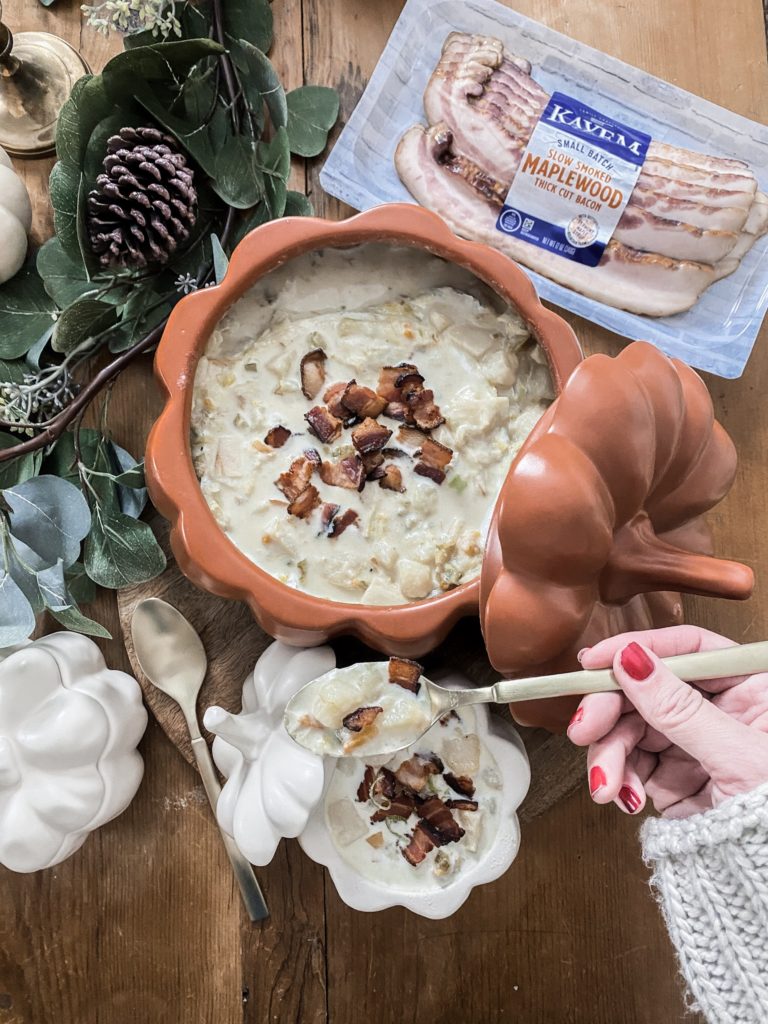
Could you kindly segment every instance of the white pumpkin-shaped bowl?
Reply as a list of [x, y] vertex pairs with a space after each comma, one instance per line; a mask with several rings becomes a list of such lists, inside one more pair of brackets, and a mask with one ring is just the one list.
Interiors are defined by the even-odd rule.
[[136, 749], [148, 722], [137, 681], [123, 672], [108, 669], [96, 643], [81, 635], [62, 631], [2, 653], [0, 665], [0, 863], [16, 872], [31, 872], [58, 864], [79, 848], [90, 833], [122, 812], [137, 792], [143, 773], [143, 762]]
[[242, 853], [255, 865], [264, 866], [272, 860], [281, 838], [298, 836], [322, 793], [324, 778], [322, 758], [297, 745], [288, 735], [282, 724], [283, 712], [288, 701], [303, 686], [336, 666], [335, 654], [328, 646], [303, 650], [275, 641], [264, 653], [243, 685], [242, 712], [236, 716], [215, 705], [206, 711], [203, 724], [214, 734], [213, 756], [218, 768], [227, 779], [217, 805], [217, 818], [222, 828], [234, 839]]
[[32, 222], [32, 208], [28, 192], [24, 182], [14, 169], [10, 156], [0, 146], [0, 238], [2, 242], [0, 249], [0, 285], [16, 274], [25, 261], [28, 245], [28, 237]]
[[[412, 867], [401, 853], [415, 820], [389, 819], [374, 826], [370, 821], [371, 805], [361, 801], [356, 792], [370, 758], [326, 759], [323, 794], [298, 841], [310, 858], [326, 867], [340, 896], [349, 907], [361, 911], [376, 911], [400, 905], [421, 916], [437, 919], [451, 915], [464, 903], [473, 888], [498, 878], [510, 867], [518, 851], [521, 835], [516, 811], [528, 791], [530, 773], [527, 755], [519, 735], [512, 726], [480, 705], [462, 710], [459, 719], [448, 718], [446, 725], [437, 723], [415, 745], [400, 752], [386, 765], [392, 769], [413, 755], [435, 753], [455, 775], [474, 766], [466, 763], [467, 739], [476, 736], [473, 757], [478, 758], [474, 780], [478, 810], [485, 818], [478, 825], [475, 811], [454, 812], [467, 830], [460, 842], [433, 849], [421, 864]], [[465, 678], [453, 675], [439, 680], [443, 685], [459, 688], [470, 686]], [[443, 794], [458, 798], [457, 791]]]

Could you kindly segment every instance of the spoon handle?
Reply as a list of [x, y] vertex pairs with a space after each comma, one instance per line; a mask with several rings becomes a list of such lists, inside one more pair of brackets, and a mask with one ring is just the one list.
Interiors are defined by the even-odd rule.
[[[263, 920], [270, 915], [263, 895], [251, 865], [241, 853], [233, 839], [219, 826], [219, 830], [233, 870], [246, 909], [252, 922]], [[217, 803], [221, 790], [208, 746], [203, 737], [199, 735], [192, 738], [192, 747], [204, 787], [215, 816]]]
[[[757, 672], [768, 671], [768, 640], [750, 644], [733, 646], [717, 650], [681, 655], [662, 660], [679, 678], [689, 682], [733, 676], [747, 675]], [[501, 681], [493, 686], [494, 700], [503, 703], [516, 701], [604, 692], [620, 689], [610, 669], [598, 670], [583, 670], [547, 676]]]

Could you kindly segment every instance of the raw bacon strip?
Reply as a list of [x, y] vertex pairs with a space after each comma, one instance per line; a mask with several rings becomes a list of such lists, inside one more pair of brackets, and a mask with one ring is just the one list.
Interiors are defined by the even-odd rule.
[[342, 397], [348, 386], [348, 382], [339, 382], [332, 385], [324, 392], [323, 399], [329, 412], [335, 417], [341, 420], [347, 419], [348, 411], [341, 401]]
[[291, 463], [288, 471], [281, 474], [275, 482], [276, 485], [290, 502], [295, 501], [309, 485], [315, 467], [312, 461], [304, 456], [300, 456]]
[[288, 513], [302, 519], [307, 519], [313, 510], [320, 505], [321, 501], [319, 493], [315, 487], [310, 484], [289, 505], [287, 509]]
[[351, 435], [353, 444], [358, 451], [364, 455], [384, 448], [392, 435], [392, 431], [371, 418], [366, 418], [361, 424], [352, 430]]
[[407, 846], [402, 847], [402, 853], [406, 860], [414, 867], [422, 863], [429, 852], [434, 848], [435, 844], [421, 822], [416, 827]]
[[457, 776], [450, 772], [444, 772], [443, 777], [450, 788], [461, 795], [468, 798], [473, 798], [475, 791], [475, 786], [473, 780], [467, 776]]
[[362, 490], [365, 482], [365, 470], [362, 460], [357, 454], [346, 458], [337, 463], [323, 462], [320, 467], [319, 472], [322, 481], [327, 484], [353, 490]]
[[313, 400], [321, 390], [325, 381], [325, 364], [327, 357], [325, 351], [319, 348], [306, 353], [302, 358], [300, 364], [300, 375], [302, 392], [307, 399]]
[[419, 693], [420, 685], [419, 679], [423, 673], [423, 666], [416, 662], [408, 659], [394, 657], [390, 657], [388, 667], [388, 679], [389, 683], [397, 685], [415, 694]]
[[367, 706], [358, 708], [344, 717], [342, 720], [342, 726], [352, 732], [358, 733], [371, 727], [379, 714], [383, 713], [383, 708], [380, 706]]
[[339, 517], [335, 519], [328, 535], [332, 538], [339, 536], [350, 526], [355, 524], [358, 520], [358, 515], [356, 511], [348, 509]]
[[333, 415], [325, 407], [317, 406], [308, 412], [305, 416], [311, 430], [322, 443], [329, 443], [338, 439], [342, 429], [342, 421]]
[[364, 419], [370, 417], [374, 418], [382, 413], [386, 404], [386, 400], [369, 388], [360, 385], [354, 380], [349, 382], [342, 396], [341, 401], [344, 407], [351, 413]]
[[439, 798], [433, 796], [423, 802], [417, 809], [417, 813], [421, 819], [421, 823], [436, 846], [440, 846], [460, 840], [464, 834], [464, 830], [460, 827], [443, 801]]
[[291, 431], [287, 428], [279, 425], [270, 429], [264, 439], [264, 443], [275, 449], [280, 448], [285, 444], [291, 435]]
[[383, 467], [382, 471], [383, 475], [379, 479], [379, 486], [383, 488], [401, 493], [405, 493], [405, 488], [402, 481], [402, 471], [396, 466], [390, 464]]

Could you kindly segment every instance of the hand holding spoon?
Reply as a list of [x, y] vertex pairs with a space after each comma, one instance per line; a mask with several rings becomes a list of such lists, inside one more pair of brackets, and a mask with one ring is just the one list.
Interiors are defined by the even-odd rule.
[[[132, 617], [131, 628], [134, 647], [141, 669], [153, 685], [172, 698], [183, 711], [190, 734], [193, 750], [204, 787], [214, 813], [221, 790], [208, 746], [200, 731], [196, 708], [197, 698], [207, 671], [207, 659], [201, 640], [192, 626], [176, 608], [158, 598], [148, 598], [137, 604]], [[218, 826], [251, 922], [265, 919], [269, 913], [252, 866], [240, 852], [233, 839]]]
[[[413, 744], [436, 722], [451, 711], [475, 704], [512, 702], [610, 691], [620, 689], [611, 670], [580, 670], [554, 675], [501, 681], [491, 686], [475, 689], [455, 690], [440, 686], [421, 675], [421, 666], [403, 659], [390, 659], [388, 673], [386, 662], [364, 663], [330, 671], [305, 686], [286, 704], [284, 726], [295, 742], [315, 752], [335, 757], [388, 755]], [[663, 661], [680, 679], [690, 682], [768, 671], [768, 641], [667, 658]], [[393, 678], [392, 665], [412, 666], [413, 673], [407, 684]], [[341, 724], [336, 727], [323, 723], [330, 717], [339, 721], [341, 707]]]

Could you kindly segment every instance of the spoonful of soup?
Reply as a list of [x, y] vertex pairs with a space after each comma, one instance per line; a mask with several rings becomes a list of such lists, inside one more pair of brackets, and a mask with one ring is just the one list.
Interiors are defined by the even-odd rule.
[[[285, 729], [298, 744], [319, 755], [363, 757], [389, 755], [416, 742], [439, 718], [468, 705], [484, 703], [503, 703], [610, 691], [620, 689], [611, 670], [581, 670], [553, 675], [500, 681], [490, 686], [474, 689], [452, 689], [435, 684], [423, 675], [423, 667], [413, 660], [394, 657], [387, 662], [370, 662], [334, 669], [302, 687], [287, 704], [284, 715]], [[768, 641], [667, 658], [663, 662], [681, 679], [691, 682], [768, 670]]]

